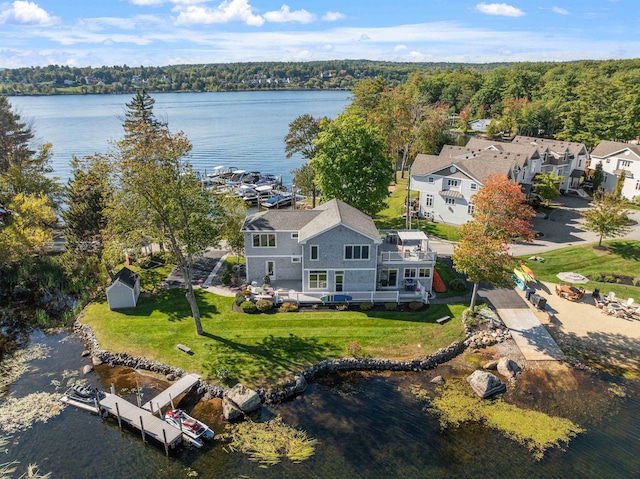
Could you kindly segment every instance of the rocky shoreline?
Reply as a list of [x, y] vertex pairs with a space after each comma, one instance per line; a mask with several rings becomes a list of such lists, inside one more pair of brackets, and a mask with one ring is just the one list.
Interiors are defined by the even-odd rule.
[[[475, 350], [497, 344], [511, 338], [507, 329], [474, 330], [467, 325], [467, 317], [463, 314], [462, 320], [466, 337], [464, 341], [456, 342], [425, 357], [408, 360], [396, 360], [361, 357], [341, 358], [324, 360], [298, 373], [293, 380], [277, 389], [256, 388], [256, 391], [264, 404], [278, 404], [306, 391], [307, 383], [322, 375], [338, 371], [410, 371], [415, 372], [429, 370], [449, 361], [460, 355], [468, 348]], [[186, 372], [181, 369], [143, 357], [130, 355], [124, 352], [114, 353], [100, 348], [98, 341], [92, 329], [77, 319], [73, 326], [73, 332], [84, 341], [94, 365], [107, 364], [113, 367], [122, 366], [144, 370], [164, 375], [171, 381], [183, 376]], [[197, 392], [211, 398], [223, 398], [229, 390], [200, 380]]]

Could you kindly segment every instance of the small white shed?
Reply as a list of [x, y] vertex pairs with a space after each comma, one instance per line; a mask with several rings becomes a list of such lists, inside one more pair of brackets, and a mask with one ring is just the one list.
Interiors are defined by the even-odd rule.
[[124, 267], [112, 278], [112, 283], [106, 290], [107, 299], [110, 310], [135, 307], [140, 293], [140, 283], [139, 276], [129, 269]]

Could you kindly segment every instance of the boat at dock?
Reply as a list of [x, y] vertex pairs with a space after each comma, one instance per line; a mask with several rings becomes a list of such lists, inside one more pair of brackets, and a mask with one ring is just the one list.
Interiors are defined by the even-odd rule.
[[81, 409], [98, 414], [100, 409], [99, 401], [105, 397], [105, 393], [99, 390], [77, 384], [75, 384], [70, 387], [60, 399], [60, 401], [66, 404], [72, 405]]
[[276, 208], [285, 207], [291, 205], [292, 199], [292, 194], [288, 193], [282, 194], [277, 194], [265, 200], [260, 202], [260, 205], [266, 208]]
[[202, 447], [204, 440], [214, 439], [214, 433], [207, 425], [192, 417], [182, 410], [174, 408], [167, 411], [164, 416], [165, 422], [180, 430], [183, 434], [191, 443], [197, 447]]

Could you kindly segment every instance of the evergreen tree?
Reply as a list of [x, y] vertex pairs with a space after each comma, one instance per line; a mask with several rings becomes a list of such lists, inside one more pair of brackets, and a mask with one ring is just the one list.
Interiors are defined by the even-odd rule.
[[35, 152], [29, 148], [29, 143], [33, 138], [33, 134], [30, 127], [26, 123], [22, 121], [20, 116], [12, 111], [10, 103], [5, 96], [0, 96], [0, 174], [6, 173], [11, 165], [16, 165], [20, 166], [25, 161], [30, 159]]
[[141, 134], [145, 136], [151, 133], [156, 133], [160, 130], [166, 127], [166, 123], [161, 122], [156, 119], [153, 109], [156, 101], [143, 89], [137, 91], [132, 101], [126, 104], [126, 111], [124, 121], [125, 137], [129, 139], [130, 136], [136, 136]]

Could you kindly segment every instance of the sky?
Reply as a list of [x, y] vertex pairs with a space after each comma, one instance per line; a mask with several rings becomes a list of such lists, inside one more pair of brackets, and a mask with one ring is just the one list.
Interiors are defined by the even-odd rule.
[[196, 0], [19, 0], [4, 2], [0, 1], [0, 69], [28, 66], [65, 65], [78, 67], [112, 65], [146, 66], [261, 61], [306, 61], [340, 59], [363, 59], [388, 61], [480, 63], [514, 61], [563, 61], [587, 59], [640, 58], [640, 0], [507, 0], [499, 3], [457, 0]]

